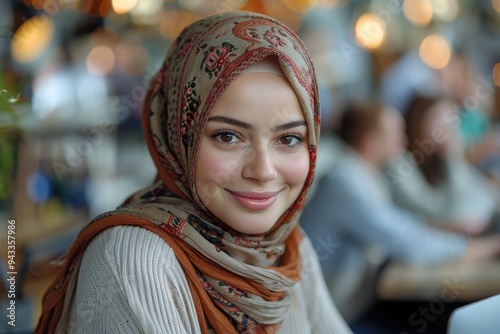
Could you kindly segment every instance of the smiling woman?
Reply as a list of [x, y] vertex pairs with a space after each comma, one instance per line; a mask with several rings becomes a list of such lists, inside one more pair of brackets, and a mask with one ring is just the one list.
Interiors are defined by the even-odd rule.
[[96, 218], [84, 229], [65, 256], [60, 259], [61, 272], [44, 297], [43, 310], [36, 333], [74, 332], [91, 333], [296, 333], [351, 333], [331, 301], [323, 279], [317, 258], [309, 240], [299, 227], [298, 220], [313, 178], [319, 134], [319, 100], [314, 70], [306, 49], [294, 33], [282, 24], [266, 16], [242, 11], [209, 17], [189, 25], [174, 42], [162, 67], [151, 83], [143, 110], [143, 120], [146, 140], [159, 174], [152, 185], [133, 194], [117, 209]]

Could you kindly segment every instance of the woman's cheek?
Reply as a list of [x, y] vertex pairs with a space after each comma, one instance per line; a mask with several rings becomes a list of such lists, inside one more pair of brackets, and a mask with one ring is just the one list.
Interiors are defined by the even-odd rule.
[[218, 186], [223, 186], [229, 182], [234, 176], [237, 171], [239, 165], [238, 160], [231, 156], [227, 154], [210, 154], [204, 159], [202, 167], [206, 170], [203, 172], [204, 176], [203, 179], [207, 182], [209, 182]]
[[299, 156], [290, 157], [281, 162], [281, 167], [282, 173], [286, 183], [290, 185], [291, 187], [298, 186], [300, 191], [306, 180], [309, 170], [310, 166], [309, 155], [307, 151], [299, 157]]

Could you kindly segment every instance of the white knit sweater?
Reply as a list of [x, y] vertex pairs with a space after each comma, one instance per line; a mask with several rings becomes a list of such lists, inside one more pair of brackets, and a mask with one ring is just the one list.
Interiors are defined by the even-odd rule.
[[[71, 333], [166, 333], [185, 334], [201, 333], [187, 280], [180, 264], [168, 244], [157, 235], [141, 227], [119, 226], [103, 231], [91, 241], [82, 260], [74, 302], [71, 308], [69, 329]], [[309, 239], [305, 238], [300, 247], [302, 266], [302, 281], [296, 285], [293, 291], [293, 304], [278, 333], [295, 334], [305, 334], [310, 333], [321, 334], [352, 333], [333, 304], [323, 279], [318, 261]]]

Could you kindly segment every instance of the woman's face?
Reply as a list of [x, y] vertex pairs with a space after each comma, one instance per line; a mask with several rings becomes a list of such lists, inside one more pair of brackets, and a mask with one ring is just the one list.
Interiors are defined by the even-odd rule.
[[296, 95], [286, 78], [272, 73], [251, 73], [238, 76], [230, 85], [217, 102], [210, 116], [201, 139], [199, 154], [196, 166], [195, 182], [197, 194], [208, 210], [233, 229], [245, 234], [260, 234], [270, 230], [280, 217], [298, 197], [304, 185], [309, 169], [308, 131], [302, 110]]

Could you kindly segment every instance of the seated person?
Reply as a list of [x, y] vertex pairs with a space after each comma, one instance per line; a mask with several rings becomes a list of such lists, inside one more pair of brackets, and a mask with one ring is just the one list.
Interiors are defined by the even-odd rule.
[[458, 111], [455, 105], [449, 100], [445, 98], [419, 96], [414, 99], [406, 113], [406, 126], [409, 152], [402, 155], [392, 163], [386, 172], [391, 188], [394, 200], [398, 205], [423, 215], [429, 220], [441, 226], [471, 234], [477, 234], [483, 232], [493, 215], [498, 202], [496, 191], [483, 175], [466, 161], [464, 157], [464, 151], [458, 131], [454, 128], [453, 117]]
[[457, 52], [451, 58], [447, 66], [437, 72], [442, 92], [456, 103], [459, 109], [459, 113], [448, 120], [456, 123], [460, 136], [465, 147], [465, 158], [472, 164], [477, 166], [490, 176], [494, 177], [500, 174], [500, 146], [498, 142], [500, 134], [491, 121], [491, 112], [493, 108], [494, 89], [482, 78], [475, 63], [464, 53]]
[[[367, 287], [373, 289], [374, 283], [361, 280], [367, 272], [367, 266], [376, 254], [385, 253], [390, 260], [422, 265], [440, 264], [455, 261], [474, 261], [495, 256], [500, 252], [500, 236], [493, 236], [468, 239], [465, 235], [432, 227], [416, 215], [394, 204], [382, 169], [403, 150], [405, 140], [401, 115], [393, 109], [372, 103], [368, 105], [351, 106], [342, 117], [339, 136], [346, 144], [341, 158], [336, 160], [329, 173], [318, 181], [316, 192], [309, 199], [301, 217], [302, 226], [309, 236], [318, 255], [328, 285], [336, 304], [347, 319], [352, 320], [372, 301], [365, 297], [374, 295], [362, 291]], [[382, 250], [375, 253], [372, 249]]]

